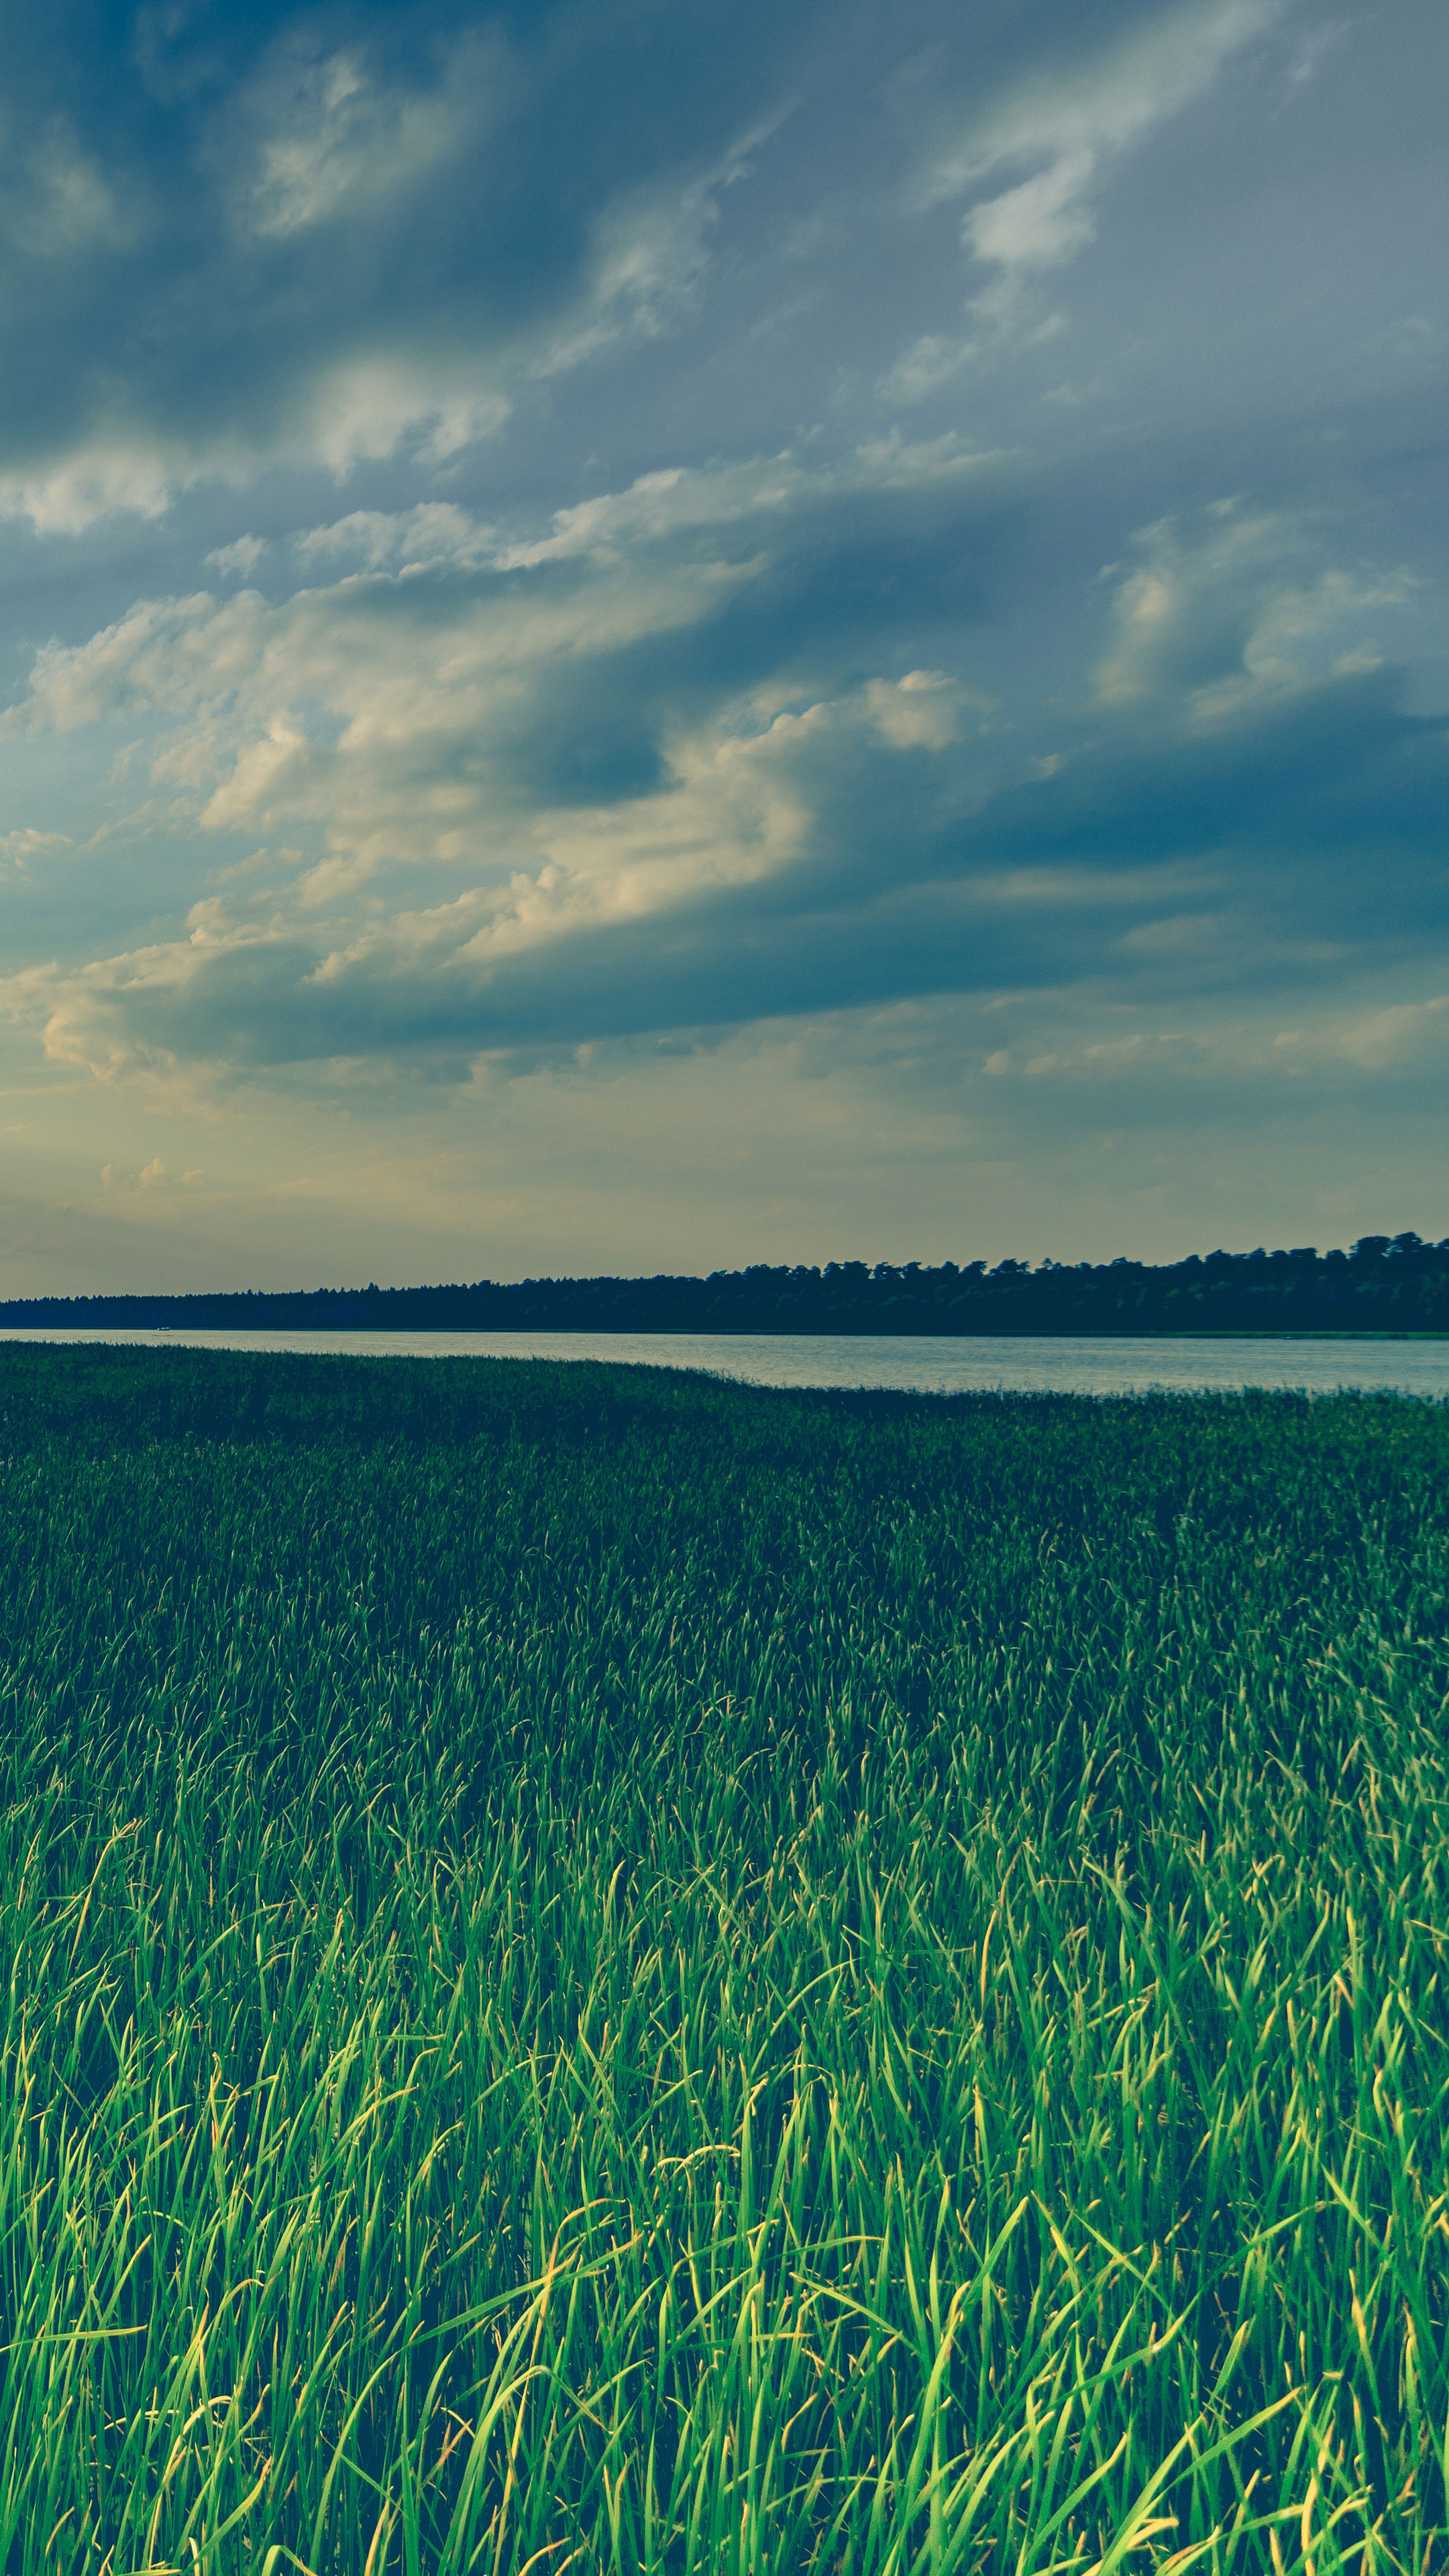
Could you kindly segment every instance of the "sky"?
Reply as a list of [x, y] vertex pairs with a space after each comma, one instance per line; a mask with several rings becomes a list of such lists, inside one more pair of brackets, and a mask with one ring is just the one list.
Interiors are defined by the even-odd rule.
[[0, 1293], [364, 1283], [737, 1267], [756, 1261], [1108, 1258], [1449, 1231], [1449, 292], [1449, 17], [1439, 0], [791, 0], [513, 0], [500, 7], [55, 2], [8, 15], [0, 85]]

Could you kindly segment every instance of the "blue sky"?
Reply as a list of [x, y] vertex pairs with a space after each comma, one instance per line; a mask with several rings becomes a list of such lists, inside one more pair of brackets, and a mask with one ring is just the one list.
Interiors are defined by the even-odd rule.
[[61, 4], [13, 22], [0, 95], [0, 1286], [18, 1290], [395, 1280], [805, 1260], [1142, 1255], [1449, 1227], [1449, 628], [1445, 594], [1449, 24], [1439, 0], [1337, 8], [1311, 0], [983, 0], [976, 6], [597, 0], [550, 8]]

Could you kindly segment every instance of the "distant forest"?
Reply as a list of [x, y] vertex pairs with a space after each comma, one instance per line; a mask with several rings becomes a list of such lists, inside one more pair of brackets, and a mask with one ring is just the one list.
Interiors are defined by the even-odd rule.
[[1158, 1267], [1120, 1258], [1104, 1265], [975, 1261], [964, 1265], [832, 1263], [822, 1268], [757, 1266], [696, 1277], [557, 1279], [410, 1288], [16, 1299], [0, 1303], [0, 1327], [57, 1329], [476, 1330], [890, 1334], [914, 1335], [1449, 1331], [1449, 1240], [1432, 1245], [1411, 1232], [1362, 1238], [1348, 1250], [1216, 1251]]

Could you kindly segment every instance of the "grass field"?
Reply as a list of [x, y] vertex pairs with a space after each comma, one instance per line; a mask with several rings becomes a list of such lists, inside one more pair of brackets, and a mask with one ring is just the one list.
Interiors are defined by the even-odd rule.
[[1449, 2401], [1448, 1411], [1384, 1399], [916, 1399], [781, 1395], [582, 1365], [387, 1362], [11, 1349], [0, 1353], [3, 2033], [0, 2057], [0, 2564], [7, 2571], [655, 2571], [1045, 2576], [1048, 2569], [1444, 2570]]

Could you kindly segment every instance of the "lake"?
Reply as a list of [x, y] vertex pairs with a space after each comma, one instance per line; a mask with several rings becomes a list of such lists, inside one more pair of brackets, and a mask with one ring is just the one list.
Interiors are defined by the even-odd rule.
[[1128, 1395], [1153, 1389], [1234, 1391], [1249, 1387], [1330, 1392], [1338, 1388], [1385, 1389], [1434, 1399], [1449, 1396], [1449, 1339], [1285, 1338], [897, 1337], [726, 1334], [222, 1331], [154, 1330], [0, 1331], [0, 1340], [328, 1353], [377, 1358], [499, 1357], [599, 1360], [707, 1371], [761, 1385], [897, 1389], [947, 1394], [984, 1390]]

